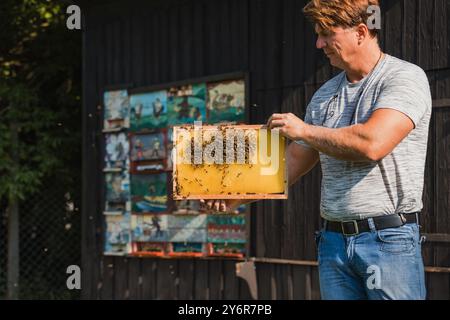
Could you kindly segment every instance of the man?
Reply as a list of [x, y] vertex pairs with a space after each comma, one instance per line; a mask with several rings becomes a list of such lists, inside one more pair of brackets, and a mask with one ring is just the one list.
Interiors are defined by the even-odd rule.
[[[307, 108], [305, 122], [291, 114], [275, 114], [268, 120], [268, 128], [277, 128], [283, 135], [296, 142], [289, 145], [287, 155], [290, 183], [294, 183], [313, 168], [320, 159], [322, 171], [321, 215], [324, 219], [324, 226], [317, 238], [321, 295], [323, 299], [425, 299], [424, 269], [421, 254], [421, 243], [418, 224], [418, 212], [423, 208], [422, 197], [429, 122], [431, 113], [431, 96], [427, 78], [423, 70], [416, 66], [383, 53], [379, 47], [376, 30], [369, 30], [367, 23], [367, 9], [369, 5], [378, 5], [378, 0], [313, 0], [304, 9], [305, 15], [313, 22], [317, 36], [317, 48], [323, 50], [333, 66], [344, 71], [327, 82], [316, 92]], [[207, 206], [219, 211], [229, 210], [244, 202], [236, 201], [208, 201]]]

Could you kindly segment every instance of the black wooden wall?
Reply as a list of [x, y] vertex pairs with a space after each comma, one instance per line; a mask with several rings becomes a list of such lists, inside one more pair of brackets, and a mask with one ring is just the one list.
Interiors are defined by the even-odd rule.
[[[292, 112], [303, 117], [306, 105], [316, 89], [334, 73], [323, 54], [315, 49], [315, 38], [312, 27], [303, 18], [301, 10], [306, 0], [166, 0], [162, 1], [102, 1], [82, 5], [83, 20], [83, 84], [84, 88], [83, 143], [83, 279], [83, 298], [115, 299], [138, 298], [143, 299], [250, 298], [246, 284], [235, 276], [235, 262], [228, 260], [162, 260], [103, 256], [103, 219], [101, 209], [102, 194], [101, 121], [101, 93], [104, 86], [130, 84], [138, 87], [237, 71], [245, 71], [250, 73], [250, 123], [264, 123], [273, 112]], [[429, 298], [450, 299], [450, 189], [450, 0], [382, 0], [383, 17], [381, 43], [385, 52], [417, 64], [427, 71], [432, 89], [434, 105], [426, 172], [425, 205], [423, 216], [423, 232], [430, 234], [424, 249], [425, 262], [428, 267], [427, 280]], [[306, 261], [315, 261], [314, 231], [319, 228], [320, 168], [316, 168], [291, 189], [288, 201], [264, 201], [253, 205], [251, 224], [251, 256]], [[319, 299], [317, 270], [313, 263], [300, 264], [256, 262], [260, 298]]]

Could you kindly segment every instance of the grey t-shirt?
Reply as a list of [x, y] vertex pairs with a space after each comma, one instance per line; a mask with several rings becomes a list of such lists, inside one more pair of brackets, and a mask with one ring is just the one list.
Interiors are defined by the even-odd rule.
[[[420, 211], [423, 207], [422, 198], [424, 179], [424, 171], [432, 103], [430, 88], [426, 74], [420, 67], [388, 55], [387, 54], [367, 77], [355, 84], [348, 83], [344, 71], [326, 83], [316, 92], [307, 108], [305, 122], [317, 126], [337, 128], [366, 122], [375, 110], [384, 108], [395, 109], [405, 114], [413, 121], [415, 128], [391, 153], [378, 162], [360, 162], [342, 161], [320, 152], [320, 161], [322, 169], [321, 214], [325, 219], [339, 221], [365, 218], [396, 213], [408, 213]], [[307, 146], [302, 140], [297, 143]]]

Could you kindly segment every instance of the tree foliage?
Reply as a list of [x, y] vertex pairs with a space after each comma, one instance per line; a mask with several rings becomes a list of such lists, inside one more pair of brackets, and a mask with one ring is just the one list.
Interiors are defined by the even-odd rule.
[[29, 194], [44, 186], [42, 181], [50, 175], [59, 175], [64, 182], [73, 188], [79, 188], [81, 112], [80, 88], [81, 52], [81, 32], [68, 30], [65, 25], [66, 17], [65, 9], [71, 1], [41, 0], [1, 0], [0, 5], [0, 182], [0, 199], [24, 198]]

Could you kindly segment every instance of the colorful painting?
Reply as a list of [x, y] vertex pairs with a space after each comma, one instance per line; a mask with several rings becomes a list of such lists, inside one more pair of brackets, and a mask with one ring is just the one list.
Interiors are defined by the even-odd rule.
[[161, 132], [157, 133], [147, 134], [142, 134], [132, 135], [131, 140], [131, 161], [137, 161], [150, 160], [161, 159], [166, 158], [166, 152], [164, 134]]
[[208, 242], [217, 243], [245, 243], [246, 239], [245, 216], [243, 215], [208, 215]]
[[122, 214], [131, 210], [131, 204], [129, 201], [125, 202], [110, 202], [106, 201], [105, 206], [104, 214], [109, 215], [118, 214]]
[[105, 173], [106, 195], [106, 201], [108, 202], [115, 203], [119, 202], [121, 203], [125, 203], [129, 201], [130, 195], [130, 186], [129, 175], [127, 171], [121, 172], [109, 172]]
[[106, 91], [104, 94], [104, 131], [115, 130], [129, 127], [129, 98], [126, 90], [119, 90], [115, 91]]
[[139, 255], [160, 256], [164, 256], [167, 250], [167, 244], [165, 243], [153, 242], [137, 242], [133, 243], [133, 253]]
[[171, 125], [177, 125], [181, 124], [192, 123], [195, 121], [205, 121], [206, 117], [206, 84], [199, 84], [197, 85], [193, 85], [183, 86], [175, 88], [171, 88], [168, 93], [168, 123]]
[[178, 229], [168, 229], [169, 231], [169, 241], [172, 242], [206, 242], [207, 240], [207, 232], [206, 228], [201, 229], [201, 228], [196, 229], [194, 228], [180, 228]]
[[167, 211], [167, 173], [160, 173], [158, 174], [136, 175], [132, 175], [131, 180], [132, 211], [135, 213], [159, 213]]
[[204, 244], [200, 243], [171, 243], [171, 251], [169, 255], [177, 256], [178, 255], [193, 255], [200, 256], [204, 254], [205, 254]]
[[150, 93], [134, 94], [130, 96], [130, 130], [134, 132], [145, 130], [150, 130], [167, 127], [167, 98], [166, 91], [159, 91]]
[[245, 245], [244, 244], [236, 243], [210, 243], [212, 244], [208, 244], [209, 248], [208, 253], [209, 256], [219, 256], [238, 257], [242, 257], [244, 256], [246, 251], [245, 249]]
[[241, 123], [245, 122], [245, 84], [244, 79], [224, 82], [208, 84], [208, 93], [207, 112], [208, 110], [207, 123], [214, 124], [224, 122]]
[[105, 159], [105, 169], [122, 168], [127, 168], [128, 164], [129, 144], [127, 135], [122, 132], [115, 134], [106, 134], [105, 137], [106, 146]]
[[131, 226], [133, 238], [133, 241], [138, 242], [163, 242], [168, 241], [169, 237], [167, 215], [132, 215]]
[[131, 252], [131, 244], [130, 221], [130, 215], [128, 214], [126, 215], [114, 215], [105, 217], [106, 221], [106, 227], [105, 250], [105, 254], [120, 255], [126, 254]]
[[206, 228], [207, 224], [207, 215], [205, 214], [202, 214], [198, 215], [187, 216], [175, 215], [169, 215], [168, 218], [168, 224], [169, 228], [196, 228], [194, 229], [202, 228]]

